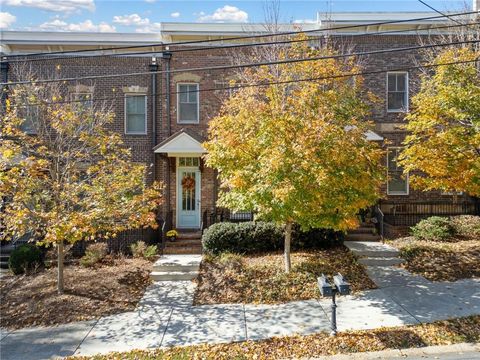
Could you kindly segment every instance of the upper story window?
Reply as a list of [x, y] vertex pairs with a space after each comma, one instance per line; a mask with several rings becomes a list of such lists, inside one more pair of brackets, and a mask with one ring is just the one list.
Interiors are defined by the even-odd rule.
[[403, 112], [408, 111], [408, 72], [387, 72], [387, 111], [392, 112]]
[[184, 83], [178, 83], [177, 86], [177, 121], [180, 123], [199, 123], [199, 84], [195, 83], [186, 84]]
[[401, 150], [401, 148], [388, 148], [387, 155], [388, 172], [387, 193], [389, 195], [409, 195], [409, 189], [408, 174], [406, 175], [403, 174], [403, 167], [397, 163], [397, 160]]
[[92, 108], [93, 106], [92, 94], [88, 92], [80, 92], [72, 94], [72, 100], [83, 108]]
[[143, 94], [142, 95], [134, 94], [125, 94], [125, 134], [146, 134], [147, 128], [146, 110], [147, 108], [147, 96]]
[[37, 130], [39, 114], [39, 107], [36, 105], [27, 105], [25, 109], [25, 119], [19, 128], [23, 131], [28, 134], [37, 134]]

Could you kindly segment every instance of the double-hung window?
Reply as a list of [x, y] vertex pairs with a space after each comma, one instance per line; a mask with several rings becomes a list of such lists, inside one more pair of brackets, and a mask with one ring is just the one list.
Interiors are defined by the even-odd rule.
[[388, 148], [387, 155], [388, 172], [387, 193], [389, 195], [408, 195], [409, 191], [408, 174], [404, 175], [402, 166], [398, 164], [397, 160], [401, 150], [401, 148]]
[[199, 84], [186, 84], [178, 83], [177, 86], [177, 119], [178, 123], [199, 123]]
[[24, 120], [19, 128], [23, 131], [28, 134], [37, 134], [37, 130], [39, 113], [39, 107], [36, 105], [27, 105], [25, 109], [24, 116]]
[[146, 134], [147, 126], [146, 116], [147, 102], [147, 95], [129, 94], [125, 94], [125, 134]]
[[408, 72], [387, 72], [387, 111], [392, 112], [403, 112], [408, 111]]
[[75, 103], [85, 109], [93, 107], [92, 94], [87, 92], [80, 92], [78, 93], [74, 93], [73, 95], [73, 99]]

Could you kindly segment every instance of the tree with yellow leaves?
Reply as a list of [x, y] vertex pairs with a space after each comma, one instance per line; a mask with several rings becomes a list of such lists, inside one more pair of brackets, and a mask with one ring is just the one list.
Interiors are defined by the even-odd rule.
[[[362, 97], [362, 78], [343, 75], [360, 71], [353, 60], [347, 61], [330, 58], [314, 61], [271, 65], [245, 69], [241, 75], [242, 85], [265, 84], [261, 86], [240, 87], [225, 101], [219, 114], [210, 123], [208, 140], [205, 145], [208, 152], [206, 159], [208, 165], [218, 169], [222, 191], [219, 196], [219, 204], [235, 210], [252, 210], [261, 218], [283, 224], [285, 228], [285, 271], [290, 271], [290, 247], [292, 226], [295, 222], [304, 229], [321, 227], [343, 230], [356, 226], [358, 211], [374, 203], [379, 197], [379, 189], [384, 173], [380, 164], [382, 152], [378, 145], [367, 140], [365, 134], [373, 126], [368, 120], [368, 106]], [[277, 60], [336, 55], [336, 51], [329, 47], [312, 48], [305, 42], [299, 42], [278, 48]], [[319, 79], [306, 81], [301, 79]]]
[[132, 228], [156, 226], [155, 211], [161, 200], [161, 185], [156, 183], [148, 187], [143, 183], [146, 167], [132, 162], [130, 150], [124, 146], [120, 136], [106, 129], [113, 120], [113, 114], [104, 106], [94, 106], [90, 98], [83, 102], [71, 102], [65, 101], [65, 90], [59, 85], [39, 86], [34, 84], [17, 87], [10, 93], [0, 125], [0, 196], [6, 200], [0, 218], [7, 236], [12, 239], [27, 235], [44, 244], [52, 244], [57, 247], [58, 259], [58, 293], [64, 293], [63, 269], [64, 243], [74, 243], [81, 240], [95, 240], [102, 237], [114, 237], [118, 232]]
[[405, 147], [400, 157], [400, 162], [406, 172], [411, 172], [410, 179], [412, 185], [424, 190], [440, 189], [444, 191], [466, 192], [476, 196], [480, 196], [480, 71], [478, 65], [480, 52], [467, 48], [446, 49], [436, 57], [432, 64], [451, 64], [437, 67], [430, 73], [425, 73], [422, 77], [420, 90], [412, 99], [413, 109], [406, 117], [406, 129], [409, 133], [404, 142]]

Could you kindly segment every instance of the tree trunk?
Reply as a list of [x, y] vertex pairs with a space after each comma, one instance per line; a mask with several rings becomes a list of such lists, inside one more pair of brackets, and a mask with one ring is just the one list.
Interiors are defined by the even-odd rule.
[[285, 232], [284, 253], [285, 269], [285, 273], [289, 273], [291, 269], [290, 251], [291, 243], [292, 225], [291, 221], [286, 223]]
[[64, 292], [64, 278], [63, 274], [64, 268], [64, 246], [63, 241], [59, 241], [57, 245], [58, 254], [57, 261], [58, 259], [57, 271], [58, 269], [57, 284], [57, 289], [59, 294], [63, 294]]

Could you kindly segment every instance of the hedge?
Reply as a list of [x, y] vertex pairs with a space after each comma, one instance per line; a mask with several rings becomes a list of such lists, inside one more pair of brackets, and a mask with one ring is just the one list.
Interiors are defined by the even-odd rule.
[[38, 266], [42, 265], [42, 253], [38, 247], [32, 244], [23, 244], [17, 248], [12, 251], [9, 258], [9, 268], [15, 275], [24, 273], [25, 272], [29, 272], [33, 270]]
[[[251, 253], [280, 250], [283, 249], [284, 239], [284, 233], [282, 227], [270, 222], [250, 222], [234, 223], [224, 222], [211, 225], [204, 233], [202, 239], [203, 248], [208, 253], [216, 254], [224, 252], [245, 253]], [[292, 250], [320, 248], [328, 247], [343, 242], [344, 236], [343, 232], [338, 232], [328, 229], [313, 229], [306, 232], [301, 231], [299, 227], [295, 225], [292, 235]]]

